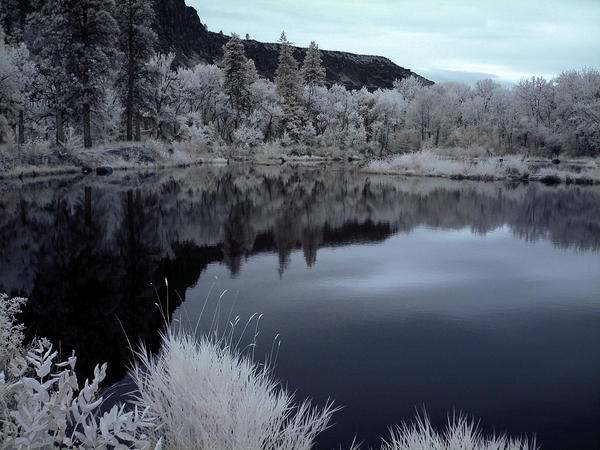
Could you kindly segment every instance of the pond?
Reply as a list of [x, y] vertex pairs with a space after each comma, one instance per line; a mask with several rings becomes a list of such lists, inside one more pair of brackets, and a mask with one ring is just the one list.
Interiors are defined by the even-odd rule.
[[[253, 313], [261, 313], [254, 352], [257, 362], [276, 355], [274, 374], [301, 399], [309, 397], [322, 406], [328, 398], [345, 407], [334, 416], [335, 425], [319, 437], [318, 448], [347, 447], [355, 436], [367, 446], [378, 444], [390, 425], [412, 420], [424, 408], [435, 426], [442, 427], [453, 410], [477, 418], [484, 431], [534, 436], [543, 449], [600, 448], [600, 188], [455, 181], [430, 178], [369, 177], [341, 168], [285, 168], [236, 165], [147, 173], [125, 172], [106, 177], [73, 177], [0, 184], [0, 292], [29, 297], [23, 316], [29, 335], [47, 336], [66, 354], [77, 350], [79, 376], [88, 377], [96, 363], [109, 362], [108, 385], [124, 380], [131, 354], [126, 340], [143, 341], [157, 351], [164, 322], [158, 306], [180, 324], [206, 330], [218, 323], [223, 330], [229, 318], [240, 316], [239, 332]], [[241, 340], [244, 346], [254, 333], [255, 319]]]

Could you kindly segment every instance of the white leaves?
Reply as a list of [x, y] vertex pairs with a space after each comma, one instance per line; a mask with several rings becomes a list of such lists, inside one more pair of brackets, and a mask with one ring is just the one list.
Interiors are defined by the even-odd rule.
[[15, 315], [19, 313], [26, 300], [18, 297], [10, 298], [6, 294], [0, 293], [0, 370], [3, 369], [22, 342], [23, 338], [23, 325], [16, 322]]
[[84, 386], [80, 391], [74, 369], [76, 361], [75, 353], [63, 363], [56, 363], [57, 353], [50, 342], [44, 339], [35, 340], [28, 348], [17, 347], [21, 342], [20, 328], [14, 325], [14, 315], [25, 300], [21, 299], [9, 299], [6, 295], [0, 294], [0, 318], [8, 325], [8, 330], [15, 330], [18, 340], [8, 335], [1, 334], [0, 348], [7, 348], [6, 339], [11, 347], [10, 360], [1, 364], [8, 366], [8, 372], [0, 370], [0, 448], [45, 448], [57, 446], [63, 448], [96, 448], [100, 447], [149, 449], [153, 441], [154, 422], [148, 417], [148, 409], [139, 412], [138, 406], [127, 412], [124, 405], [116, 406], [98, 418], [102, 398], [99, 394], [100, 384], [106, 375], [107, 365], [96, 366], [93, 380], [84, 382]]

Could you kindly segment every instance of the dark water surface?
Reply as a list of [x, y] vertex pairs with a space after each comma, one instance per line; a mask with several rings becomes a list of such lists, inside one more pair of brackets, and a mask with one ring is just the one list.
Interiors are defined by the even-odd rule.
[[[281, 342], [274, 374], [301, 398], [310, 397], [321, 405], [329, 398], [346, 407], [334, 416], [336, 425], [319, 438], [319, 449], [348, 445], [355, 435], [367, 445], [376, 445], [389, 426], [412, 418], [424, 406], [436, 426], [442, 426], [451, 411], [462, 411], [479, 419], [484, 430], [532, 436], [546, 449], [600, 449], [600, 188], [564, 187], [369, 177], [343, 170], [242, 167], [235, 166], [143, 174], [119, 174], [106, 178], [71, 178], [0, 184], [0, 290], [29, 297], [24, 317], [30, 333], [50, 337], [65, 354], [76, 348], [81, 377], [89, 376], [95, 363], [109, 361], [109, 384], [123, 379], [130, 356], [125, 333], [134, 341], [142, 339], [157, 350], [162, 320], [156, 301], [182, 322], [195, 323], [209, 295], [201, 325], [208, 327], [218, 303], [222, 323], [231, 310], [245, 320], [256, 312], [261, 313], [256, 359], [269, 355], [277, 333]], [[169, 279], [168, 297], [163, 279]]]

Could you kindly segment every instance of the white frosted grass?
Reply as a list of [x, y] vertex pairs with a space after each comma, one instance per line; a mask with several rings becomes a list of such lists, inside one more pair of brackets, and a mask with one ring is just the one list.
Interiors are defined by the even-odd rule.
[[533, 450], [537, 448], [535, 440], [512, 438], [505, 435], [495, 436], [484, 436], [478, 428], [474, 421], [469, 419], [463, 415], [449, 417], [446, 429], [441, 433], [433, 429], [428, 417], [425, 413], [422, 417], [418, 415], [414, 422], [390, 428], [390, 436], [384, 440], [380, 450]]
[[293, 396], [275, 381], [266, 365], [259, 365], [222, 340], [206, 337], [198, 337], [192, 333], [171, 330], [166, 332], [160, 352], [154, 357], [144, 348], [138, 354], [139, 361], [131, 372], [139, 390], [137, 400], [139, 405], [148, 408], [150, 416], [159, 419], [162, 424], [159, 431], [166, 448], [246, 449], [310, 449], [317, 435], [328, 427], [331, 417], [335, 410], [329, 402], [323, 409], [313, 408], [308, 401], [295, 405]]
[[495, 157], [489, 157], [477, 159], [450, 159], [426, 149], [418, 152], [402, 154], [387, 160], [375, 160], [370, 162], [365, 171], [371, 173], [405, 174], [449, 177], [453, 176], [503, 178], [510, 175], [521, 175], [527, 172], [527, 163], [522, 158], [515, 156], [508, 156], [503, 158]]

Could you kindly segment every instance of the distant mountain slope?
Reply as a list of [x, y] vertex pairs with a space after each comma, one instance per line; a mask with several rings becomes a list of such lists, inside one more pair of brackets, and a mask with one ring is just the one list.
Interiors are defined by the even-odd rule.
[[[223, 47], [229, 37], [219, 33], [209, 32], [201, 22], [195, 9], [186, 5], [184, 0], [155, 0], [156, 22], [155, 27], [159, 36], [159, 50], [163, 52], [174, 51], [177, 55], [177, 62], [186, 66], [202, 61], [210, 63], [218, 63], [222, 55]], [[323, 64], [326, 69], [326, 82], [329, 84], [340, 83], [351, 89], [359, 89], [364, 86], [370, 89], [383, 88], [391, 88], [395, 79], [401, 79], [414, 75], [421, 79], [427, 84], [431, 82], [407, 69], [395, 64], [385, 57], [361, 55], [338, 51], [322, 51]], [[264, 43], [253, 40], [243, 40], [247, 57], [253, 59], [260, 75], [273, 80], [277, 63], [279, 44]], [[306, 48], [295, 48], [294, 55], [300, 64], [306, 52]]]

